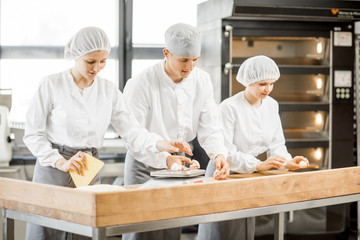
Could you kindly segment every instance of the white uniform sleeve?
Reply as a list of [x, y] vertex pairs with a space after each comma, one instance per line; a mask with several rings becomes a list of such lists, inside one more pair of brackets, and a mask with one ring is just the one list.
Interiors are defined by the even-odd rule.
[[162, 137], [154, 133], [150, 133], [144, 128], [140, 126], [137, 120], [128, 106], [124, 96], [118, 89], [117, 94], [113, 102], [113, 110], [111, 120], [112, 125], [116, 131], [121, 137], [124, 140], [128, 150], [130, 151], [135, 158], [139, 155], [146, 155], [159, 152], [156, 147], [156, 143], [158, 140], [162, 140]]
[[[140, 85], [135, 85], [138, 83], [133, 79], [129, 79], [124, 89], [124, 95], [127, 102], [131, 105], [131, 109], [135, 117], [139, 123], [142, 127], [146, 127], [146, 121], [149, 111], [150, 106], [149, 104], [148, 95], [144, 87]], [[155, 152], [155, 153], [136, 151], [138, 152], [132, 152], [134, 158], [139, 161], [149, 166], [156, 168], [167, 168], [166, 162], [166, 158], [171, 154], [167, 152]]]
[[29, 105], [25, 118], [25, 132], [23, 140], [26, 145], [30, 151], [37, 159], [42, 166], [50, 166], [55, 167], [55, 162], [62, 158], [57, 149], [53, 149], [50, 142], [48, 141], [47, 136], [46, 127], [47, 129], [47, 120], [50, 113], [52, 109], [52, 90], [50, 86], [46, 81], [42, 81]]
[[198, 136], [199, 143], [206, 152], [210, 158], [210, 159], [214, 159], [217, 155], [221, 154], [227, 159], [228, 151], [224, 144], [224, 137], [221, 131], [221, 124], [219, 114], [218, 107], [214, 100], [213, 89], [210, 79], [209, 79], [208, 83], [204, 88], [208, 96], [205, 100], [202, 108], [199, 121]]
[[231, 171], [242, 173], [251, 173], [255, 171], [257, 164], [261, 161], [256, 158], [250, 154], [246, 154], [240, 151], [238, 151], [236, 146], [233, 142], [236, 121], [235, 120], [235, 116], [231, 108], [225, 105], [221, 105], [220, 107], [222, 127], [226, 147], [229, 149], [229, 152], [227, 160], [230, 166]]

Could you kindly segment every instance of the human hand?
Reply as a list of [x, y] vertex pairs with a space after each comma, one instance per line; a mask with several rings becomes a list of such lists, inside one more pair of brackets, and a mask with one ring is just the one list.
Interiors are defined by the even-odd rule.
[[190, 146], [187, 142], [183, 141], [172, 141], [172, 144], [179, 149], [178, 152], [183, 152], [191, 156], [193, 156], [193, 154]]
[[67, 160], [64, 158], [57, 160], [55, 164], [55, 167], [60, 170], [64, 172], [68, 172], [71, 169], [80, 175], [84, 176], [83, 175], [83, 169], [87, 170], [86, 162], [84, 158], [85, 157], [84, 153], [79, 151], [78, 153], [77, 153], [68, 160]]
[[192, 151], [189, 144], [187, 142], [183, 141], [176, 141], [158, 140], [156, 144], [157, 149], [161, 152], [165, 151], [168, 152], [172, 153], [175, 152], [183, 152], [191, 156], [193, 155]]
[[166, 158], [167, 167], [170, 169], [172, 168], [173, 164], [175, 164], [175, 163], [181, 166], [181, 169], [179, 170], [185, 170], [189, 169], [182, 164], [185, 162], [189, 163], [191, 165], [192, 162], [191, 159], [188, 158], [183, 156], [177, 155], [171, 155]]
[[230, 169], [229, 165], [222, 154], [220, 154], [216, 156], [214, 160], [214, 164], [216, 168], [216, 169], [213, 176], [216, 180], [224, 180], [228, 179], [229, 173], [230, 173]]
[[286, 163], [286, 159], [284, 157], [278, 156], [271, 156], [264, 161], [260, 161], [257, 166], [256, 169], [258, 171], [266, 171], [272, 168], [276, 168], [278, 169], [282, 167]]
[[[292, 159], [292, 160], [287, 163], [285, 167], [289, 169], [290, 170], [295, 170], [301, 168], [305, 168], [309, 167], [309, 163], [308, 159], [302, 156], [297, 156]], [[302, 166], [301, 167], [300, 162], [303, 162], [307, 165]]]

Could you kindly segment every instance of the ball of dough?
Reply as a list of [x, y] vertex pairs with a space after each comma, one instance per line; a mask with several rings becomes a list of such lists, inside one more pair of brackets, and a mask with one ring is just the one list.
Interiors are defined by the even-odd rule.
[[300, 161], [299, 165], [301, 169], [302, 168], [306, 168], [307, 167], [307, 163], [304, 161]]
[[172, 167], [171, 165], [171, 170], [174, 171], [181, 171], [182, 169], [182, 165], [181, 165], [177, 163], [173, 163]]
[[191, 163], [190, 168], [192, 168], [196, 169], [200, 168], [200, 163], [196, 160], [192, 160], [192, 165]]

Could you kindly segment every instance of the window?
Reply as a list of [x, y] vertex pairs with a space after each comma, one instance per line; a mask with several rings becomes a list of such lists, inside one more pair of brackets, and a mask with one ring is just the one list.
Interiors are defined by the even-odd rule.
[[116, 0], [109, 0], [105, 1], [97, 0], [64, 0], [58, 1], [38, 0], [34, 1], [22, 0], [1, 0], [0, 21], [1, 22], [0, 29], [1, 57], [0, 62], [0, 89], [8, 88], [12, 89], [12, 107], [10, 113], [10, 120], [13, 122], [23, 122], [26, 110], [29, 102], [40, 80], [46, 75], [62, 71], [73, 66], [73, 61], [63, 59], [63, 47], [75, 32], [84, 27], [89, 26], [95, 26], [100, 27], [106, 31], [112, 44], [113, 51], [110, 56], [106, 67], [99, 75], [118, 83], [118, 59], [116, 51], [118, 46], [119, 26], [119, 2]]
[[[197, 5], [206, 0], [183, 0], [179, 1], [159, 0], [133, 0], [133, 35], [132, 33], [134, 52], [134, 58], [132, 62], [132, 76], [159, 60], [163, 58], [162, 49], [164, 46], [164, 34], [167, 28], [176, 23], [186, 23], [196, 27], [197, 17]], [[157, 52], [148, 50], [152, 48], [157, 49]]]
[[[63, 48], [72, 35], [82, 27], [91, 26], [100, 27], [106, 31], [112, 44], [112, 50], [106, 67], [99, 75], [118, 83], [125, 77], [118, 75], [129, 71], [129, 75], [133, 75], [162, 58], [162, 51], [165, 31], [170, 25], [180, 22], [186, 23], [196, 26], [197, 5], [206, 0], [183, 0], [179, 1], [171, 0], [109, 0], [105, 1], [97, 0], [64, 0], [58, 1], [38, 0], [34, 1], [22, 0], [0, 0], [0, 89], [12, 89], [12, 106], [9, 119], [13, 122], [23, 122], [28, 105], [40, 80], [47, 75], [62, 71], [72, 66], [73, 62], [63, 59]], [[119, 42], [126, 42], [127, 33], [118, 31], [127, 31], [128, 27], [132, 33], [132, 42], [134, 49], [134, 55], [124, 61], [119, 61], [121, 54], [129, 54], [119, 47]], [[132, 24], [130, 19], [123, 19], [124, 13], [120, 13], [120, 9], [125, 6], [124, 2], [132, 3], [133, 9]], [[124, 66], [131, 66], [130, 70], [124, 72]], [[128, 64], [128, 59], [133, 59], [132, 64]]]

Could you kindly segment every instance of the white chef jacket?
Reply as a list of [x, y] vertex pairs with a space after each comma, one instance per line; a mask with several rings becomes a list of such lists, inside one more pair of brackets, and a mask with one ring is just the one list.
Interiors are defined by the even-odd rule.
[[103, 143], [104, 135], [110, 123], [125, 142], [128, 149], [133, 152], [157, 152], [156, 146], [156, 142], [162, 138], [156, 134], [150, 133], [139, 125], [132, 113], [129, 109], [123, 95], [118, 89], [114, 83], [97, 76], [91, 86], [86, 88], [82, 91], [77, 87], [70, 72], [70, 68], [68, 70], [45, 77], [41, 82], [29, 106], [26, 116], [24, 141], [31, 152], [38, 160], [42, 166], [50, 166], [55, 167], [55, 162], [62, 157], [57, 150], [52, 148], [51, 143], [68, 146], [74, 148], [101, 148]]
[[[170, 77], [165, 72], [164, 67], [165, 59], [158, 63], [148, 68], [128, 81], [124, 89], [124, 95], [140, 124], [150, 131], [158, 134], [166, 140], [173, 140], [192, 141], [197, 135], [200, 144], [211, 158], [215, 158], [218, 154], [223, 154], [226, 159], [227, 154], [227, 150], [224, 145], [217, 108], [217, 105], [214, 100], [212, 83], [209, 74], [195, 67], [190, 75], [179, 83], [174, 83]], [[140, 153], [133, 156], [139, 161], [154, 168], [166, 168], [166, 159], [170, 153], [161, 153], [146, 155]]]
[[244, 92], [241, 92], [225, 100], [221, 103], [219, 108], [221, 113], [223, 132], [225, 140], [225, 144], [229, 150], [228, 158], [227, 159], [232, 171], [243, 173], [249, 173], [254, 172], [259, 161], [256, 157], [260, 154], [266, 151], [268, 157], [277, 155], [283, 157], [288, 161], [292, 159], [286, 148], [281, 122], [279, 115], [279, 111], [278, 102], [269, 96], [262, 100], [262, 104], [258, 107], [251, 106], [244, 96]]

